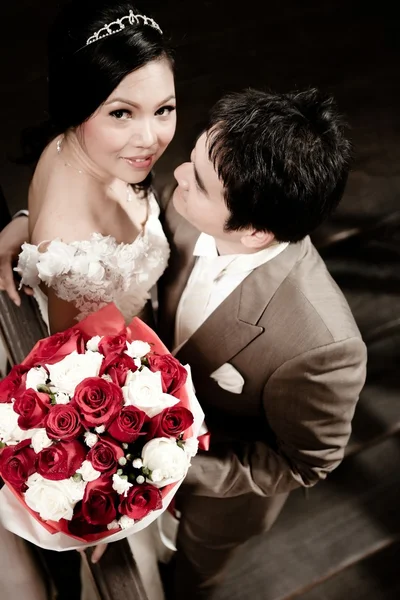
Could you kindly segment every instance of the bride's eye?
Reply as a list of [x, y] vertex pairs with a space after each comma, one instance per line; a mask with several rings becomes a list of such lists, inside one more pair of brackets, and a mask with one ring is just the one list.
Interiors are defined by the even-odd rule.
[[120, 109], [110, 112], [110, 116], [111, 116], [118, 120], [125, 120], [131, 117], [131, 113], [129, 110], [123, 109]]
[[155, 114], [158, 116], [165, 117], [169, 115], [174, 111], [176, 110], [176, 107], [174, 106], [164, 106], [157, 110]]

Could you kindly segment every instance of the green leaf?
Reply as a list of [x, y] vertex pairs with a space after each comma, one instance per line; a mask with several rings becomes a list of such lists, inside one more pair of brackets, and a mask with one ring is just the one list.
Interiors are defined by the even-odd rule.
[[51, 390], [47, 385], [43, 384], [39, 384], [37, 387], [37, 391], [43, 393], [45, 393], [51, 395]]

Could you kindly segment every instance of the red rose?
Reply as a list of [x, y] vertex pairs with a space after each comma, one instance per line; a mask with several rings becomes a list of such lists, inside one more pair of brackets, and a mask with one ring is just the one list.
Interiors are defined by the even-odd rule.
[[34, 451], [30, 446], [31, 440], [25, 440], [16, 445], [4, 448], [0, 455], [0, 473], [3, 478], [18, 491], [23, 491], [25, 482], [29, 476], [35, 472], [35, 467], [36, 455]]
[[84, 538], [89, 535], [94, 534], [101, 533], [108, 530], [106, 525], [93, 525], [88, 522], [83, 514], [83, 503], [79, 502], [75, 507], [73, 517], [70, 521], [67, 521], [68, 530], [71, 534], [79, 537]]
[[135, 441], [139, 436], [146, 418], [146, 414], [139, 409], [133, 406], [124, 406], [117, 416], [112, 422], [108, 428], [108, 432], [112, 437], [121, 442], [131, 443]]
[[118, 499], [117, 493], [113, 490], [111, 480], [104, 476], [92, 482], [87, 483], [82, 504], [82, 514], [89, 524], [94, 525], [106, 525], [110, 523], [116, 518], [117, 514], [116, 506]]
[[149, 369], [154, 372], [161, 371], [163, 391], [170, 394], [173, 394], [181, 388], [186, 383], [187, 375], [187, 371], [173, 355], [160, 355], [155, 354], [148, 356]]
[[80, 354], [85, 352], [85, 339], [80, 331], [70, 328], [70, 329], [57, 333], [49, 337], [44, 339], [39, 342], [37, 348], [32, 351], [25, 360], [23, 364], [29, 368], [40, 365], [49, 364], [53, 364], [60, 361], [68, 355], [75, 351]]
[[149, 421], [147, 429], [147, 438], [151, 439], [159, 437], [170, 437], [177, 438], [192, 425], [194, 419], [191, 411], [181, 406], [174, 406], [164, 410]]
[[110, 336], [104, 336], [99, 343], [98, 347], [100, 352], [106, 357], [109, 353], [119, 353], [125, 349], [126, 349], [126, 334], [124, 333], [119, 335], [114, 336], [108, 335]]
[[78, 469], [86, 458], [86, 449], [77, 439], [70, 442], [60, 442], [42, 450], [37, 456], [37, 472], [45, 478], [51, 480], [60, 480], [67, 479], [75, 474]]
[[16, 397], [25, 379], [24, 375], [27, 370], [21, 365], [13, 366], [9, 374], [4, 378], [0, 382], [0, 403], [10, 403], [12, 399]]
[[117, 353], [111, 353], [103, 361], [99, 375], [106, 374], [110, 376], [115, 384], [121, 386], [125, 384], [126, 377], [129, 370], [135, 372], [137, 368], [132, 358], [125, 354], [121, 355]]
[[16, 399], [14, 405], [14, 411], [20, 415], [18, 419], [18, 424], [20, 428], [26, 430], [43, 426], [44, 420], [50, 408], [50, 403], [49, 396], [46, 394], [37, 392], [32, 389], [28, 389], [21, 393]]
[[73, 400], [80, 411], [83, 424], [88, 427], [106, 426], [117, 414], [123, 405], [123, 395], [120, 387], [99, 377], [85, 378], [76, 388]]
[[146, 516], [150, 511], [160, 509], [162, 506], [162, 496], [159, 489], [149, 484], [143, 484], [131, 487], [126, 495], [120, 503], [119, 508], [120, 513], [129, 517], [135, 520], [139, 520]]
[[118, 460], [124, 456], [124, 453], [120, 445], [110, 438], [103, 437], [94, 445], [88, 453], [87, 458], [92, 464], [93, 468], [102, 473], [118, 469]]
[[79, 414], [75, 408], [69, 404], [65, 405], [62, 404], [51, 407], [44, 421], [44, 426], [46, 429], [48, 437], [52, 439], [60, 439], [65, 442], [68, 442], [76, 438], [81, 434], [83, 429]]

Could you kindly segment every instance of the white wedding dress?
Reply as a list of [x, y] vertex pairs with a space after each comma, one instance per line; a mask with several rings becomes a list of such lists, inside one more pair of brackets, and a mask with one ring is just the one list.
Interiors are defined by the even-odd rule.
[[[21, 284], [32, 287], [44, 321], [48, 325], [48, 311], [47, 298], [38, 285], [42, 282], [52, 288], [61, 299], [74, 303], [79, 310], [77, 319], [80, 320], [111, 302], [115, 303], [128, 323], [143, 310], [151, 295], [151, 290], [166, 268], [169, 256], [169, 246], [159, 220], [159, 207], [152, 193], [148, 196], [148, 217], [142, 231], [132, 243], [118, 243], [115, 238], [97, 233], [93, 233], [89, 240], [66, 243], [58, 239], [37, 245], [25, 243], [22, 248], [16, 269], [21, 277]], [[149, 600], [163, 600], [164, 596], [158, 573], [157, 562], [160, 551], [160, 539], [157, 524], [154, 524], [128, 539]], [[84, 600], [96, 598], [84, 576]]]
[[118, 243], [114, 237], [95, 233], [87, 240], [66, 243], [59, 239], [44, 241], [37, 245], [27, 243], [23, 244], [16, 269], [21, 277], [21, 283], [32, 288], [44, 321], [48, 324], [48, 313], [47, 298], [38, 285], [42, 282], [53, 289], [59, 298], [72, 303], [80, 310], [76, 320], [80, 320], [113, 301], [124, 316], [127, 323], [142, 311], [151, 296], [151, 290], [166, 268], [169, 256], [169, 246], [159, 220], [159, 207], [152, 193], [148, 195], [148, 217], [138, 237], [131, 243]]

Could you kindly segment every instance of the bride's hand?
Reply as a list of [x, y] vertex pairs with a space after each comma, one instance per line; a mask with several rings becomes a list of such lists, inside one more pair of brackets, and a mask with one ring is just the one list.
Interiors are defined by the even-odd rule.
[[[21, 301], [16, 288], [12, 267], [13, 260], [18, 256], [22, 245], [28, 238], [28, 219], [25, 217], [18, 217], [9, 223], [0, 233], [0, 290], [5, 291], [13, 302], [18, 306], [20, 306]], [[33, 293], [30, 288], [24, 287], [24, 291], [29, 295]]]
[[91, 557], [91, 562], [93, 563], [97, 563], [100, 559], [106, 550], [108, 545], [109, 544], [98, 544], [95, 548], [95, 549]]

